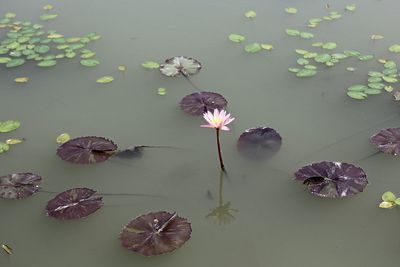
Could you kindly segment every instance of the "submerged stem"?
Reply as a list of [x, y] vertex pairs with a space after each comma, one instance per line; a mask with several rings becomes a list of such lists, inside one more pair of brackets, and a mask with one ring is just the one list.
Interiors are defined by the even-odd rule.
[[220, 140], [220, 129], [218, 128], [216, 128], [216, 135], [217, 141], [218, 153], [219, 159], [221, 170], [223, 170], [224, 172], [225, 169], [222, 157], [221, 147]]

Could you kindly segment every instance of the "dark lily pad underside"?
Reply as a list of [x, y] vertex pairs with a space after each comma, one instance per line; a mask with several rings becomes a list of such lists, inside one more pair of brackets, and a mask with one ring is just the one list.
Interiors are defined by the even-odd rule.
[[266, 127], [260, 127], [258, 128], [252, 128], [248, 129], [243, 133], [240, 136], [237, 143], [237, 147], [240, 154], [246, 158], [251, 159], [266, 159], [271, 157], [279, 151], [281, 147], [282, 139], [279, 133], [277, 133], [274, 129]]
[[[123, 246], [128, 249], [139, 253], [146, 256], [153, 256], [171, 252], [182, 246], [190, 237], [191, 233], [191, 224], [185, 219], [178, 216], [174, 217], [174, 214], [168, 212], [162, 211], [159, 212], [142, 215], [134, 219], [125, 226], [120, 234], [120, 238]], [[157, 228], [165, 224], [171, 217], [172, 219], [163, 230], [158, 233]]]
[[226, 108], [227, 104], [227, 100], [221, 95], [217, 93], [211, 92], [198, 92], [185, 96], [180, 102], [180, 108], [185, 112], [192, 115], [199, 116], [208, 111], [213, 112], [215, 108], [221, 110]]
[[7, 199], [20, 199], [28, 197], [34, 194], [40, 189], [39, 184], [43, 178], [37, 174], [31, 173], [15, 173], [7, 175], [0, 177], [0, 198]]
[[[343, 197], [355, 195], [363, 191], [366, 186], [367, 186], [368, 182], [365, 172], [360, 168], [348, 163], [334, 162], [323, 161], [302, 167], [295, 174], [295, 179], [305, 182], [308, 189], [312, 194], [322, 197], [334, 198], [339, 197]], [[307, 183], [307, 179], [314, 179], [317, 177], [322, 177], [321, 182], [317, 183]]]
[[89, 136], [87, 137], [80, 137], [72, 139], [65, 143], [60, 146], [57, 151], [57, 155], [62, 159], [69, 162], [73, 163], [82, 164], [87, 164], [103, 162], [113, 155], [113, 153], [117, 150], [117, 146], [112, 141], [102, 137]]
[[386, 128], [388, 129], [383, 129], [374, 135], [370, 138], [370, 142], [374, 145], [382, 152], [394, 155], [399, 155], [400, 153], [400, 128]]
[[93, 196], [97, 191], [87, 188], [74, 188], [63, 192], [59, 194], [55, 197], [49, 201], [46, 207], [46, 211], [47, 215], [61, 220], [70, 219], [78, 219], [86, 217], [99, 209], [103, 205], [102, 201], [102, 197]]

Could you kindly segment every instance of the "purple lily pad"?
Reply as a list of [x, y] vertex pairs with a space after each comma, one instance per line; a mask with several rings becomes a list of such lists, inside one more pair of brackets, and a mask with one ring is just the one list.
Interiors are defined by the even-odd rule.
[[120, 239], [123, 246], [129, 250], [139, 253], [146, 256], [153, 256], [171, 252], [182, 246], [190, 237], [192, 229], [191, 228], [191, 224], [184, 218], [177, 216], [176, 212], [172, 213], [161, 211], [160, 212], [150, 213], [140, 216], [132, 220], [125, 226], [120, 234]]
[[400, 128], [387, 128], [381, 130], [370, 138], [370, 142], [374, 145], [382, 152], [391, 154], [396, 155], [396, 156], [400, 154]]
[[187, 57], [181, 56], [176, 57], [170, 58], [165, 61], [165, 63], [161, 64], [160, 69], [161, 73], [165, 75], [170, 77], [174, 77], [180, 74], [181, 74], [187, 77], [190, 75], [193, 75], [199, 72], [202, 66], [200, 62], [195, 59]]
[[217, 93], [211, 92], [198, 92], [187, 95], [180, 102], [180, 108], [185, 112], [192, 115], [199, 116], [208, 111], [213, 112], [215, 108], [221, 110], [226, 108], [228, 102], [223, 96]]
[[65, 191], [59, 194], [49, 201], [46, 207], [46, 211], [47, 215], [61, 220], [70, 219], [78, 219], [86, 217], [91, 214], [98, 210], [103, 204], [102, 197], [93, 196], [97, 191], [87, 188], [74, 188]]
[[324, 161], [305, 166], [296, 171], [294, 179], [302, 181], [306, 185], [309, 192], [317, 196], [330, 198], [343, 197], [355, 195], [363, 191], [366, 186], [367, 186], [368, 182], [366, 174], [361, 168], [349, 163], [333, 162]]
[[117, 150], [117, 146], [112, 141], [102, 137], [89, 136], [85, 137], [80, 137], [72, 139], [63, 144], [59, 147], [57, 151], [57, 155], [62, 159], [69, 162], [73, 163], [82, 164], [87, 164], [103, 162], [113, 155]]
[[40, 188], [39, 184], [43, 178], [37, 174], [31, 173], [15, 173], [7, 175], [0, 177], [0, 198], [7, 199], [20, 199], [28, 197], [32, 195], [37, 192]]
[[274, 129], [266, 127], [260, 127], [256, 128], [251, 128], [242, 133], [239, 138], [237, 142], [237, 148], [240, 154], [246, 158], [253, 159], [264, 159], [269, 158], [276, 154], [280, 150], [282, 141], [281, 135], [274, 130]]

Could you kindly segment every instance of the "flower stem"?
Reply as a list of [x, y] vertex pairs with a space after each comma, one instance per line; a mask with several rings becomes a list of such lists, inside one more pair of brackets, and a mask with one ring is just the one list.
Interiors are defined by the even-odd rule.
[[223, 170], [224, 172], [225, 169], [222, 157], [221, 147], [220, 140], [220, 129], [218, 128], [216, 128], [216, 135], [217, 141], [218, 153], [219, 159], [221, 170]]

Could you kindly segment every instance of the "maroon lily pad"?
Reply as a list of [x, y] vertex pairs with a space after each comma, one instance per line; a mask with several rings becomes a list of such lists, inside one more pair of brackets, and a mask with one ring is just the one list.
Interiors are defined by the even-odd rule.
[[160, 69], [161, 73], [165, 75], [170, 77], [174, 77], [180, 74], [184, 75], [186, 77], [198, 73], [202, 67], [200, 62], [195, 59], [187, 57], [182, 56], [178, 56], [176, 57], [170, 58], [165, 61], [165, 63], [161, 64]]
[[74, 188], [65, 191], [59, 194], [55, 197], [49, 201], [46, 207], [46, 211], [47, 215], [61, 220], [70, 219], [78, 219], [86, 217], [91, 214], [98, 210], [103, 204], [102, 197], [93, 196], [96, 192], [95, 190], [87, 188]]
[[223, 96], [217, 93], [211, 92], [198, 92], [187, 95], [180, 102], [180, 108], [185, 112], [192, 115], [199, 116], [208, 111], [213, 112], [215, 108], [221, 110], [226, 108], [228, 102]]
[[243, 157], [251, 159], [264, 159], [269, 158], [276, 154], [281, 148], [282, 139], [279, 133], [277, 133], [274, 129], [266, 127], [260, 127], [256, 128], [251, 128], [242, 133], [239, 138], [237, 142], [237, 148], [239, 152]]
[[387, 128], [381, 130], [370, 138], [370, 142], [374, 145], [382, 152], [391, 154], [396, 155], [396, 156], [400, 154], [400, 128]]
[[0, 177], [0, 198], [7, 199], [20, 199], [28, 197], [32, 195], [37, 192], [40, 188], [39, 184], [43, 178], [37, 174], [31, 173], [15, 173], [7, 175]]
[[132, 220], [125, 226], [120, 234], [120, 239], [124, 247], [132, 251], [134, 251], [146, 256], [153, 256], [171, 252], [182, 246], [190, 237], [192, 229], [191, 228], [191, 224], [184, 218], [177, 216], [176, 212], [172, 213], [161, 211], [160, 212], [150, 213], [140, 216]]
[[72, 139], [63, 144], [59, 147], [57, 151], [57, 155], [62, 159], [69, 162], [73, 163], [82, 164], [87, 164], [103, 162], [113, 155], [117, 150], [117, 146], [112, 141], [102, 137], [89, 136], [85, 137], [80, 137]]
[[368, 183], [366, 173], [360, 167], [347, 163], [322, 161], [320, 162], [305, 166], [296, 171], [295, 175], [295, 179], [303, 182], [311, 193], [318, 196], [331, 198], [351, 196], [362, 192]]

